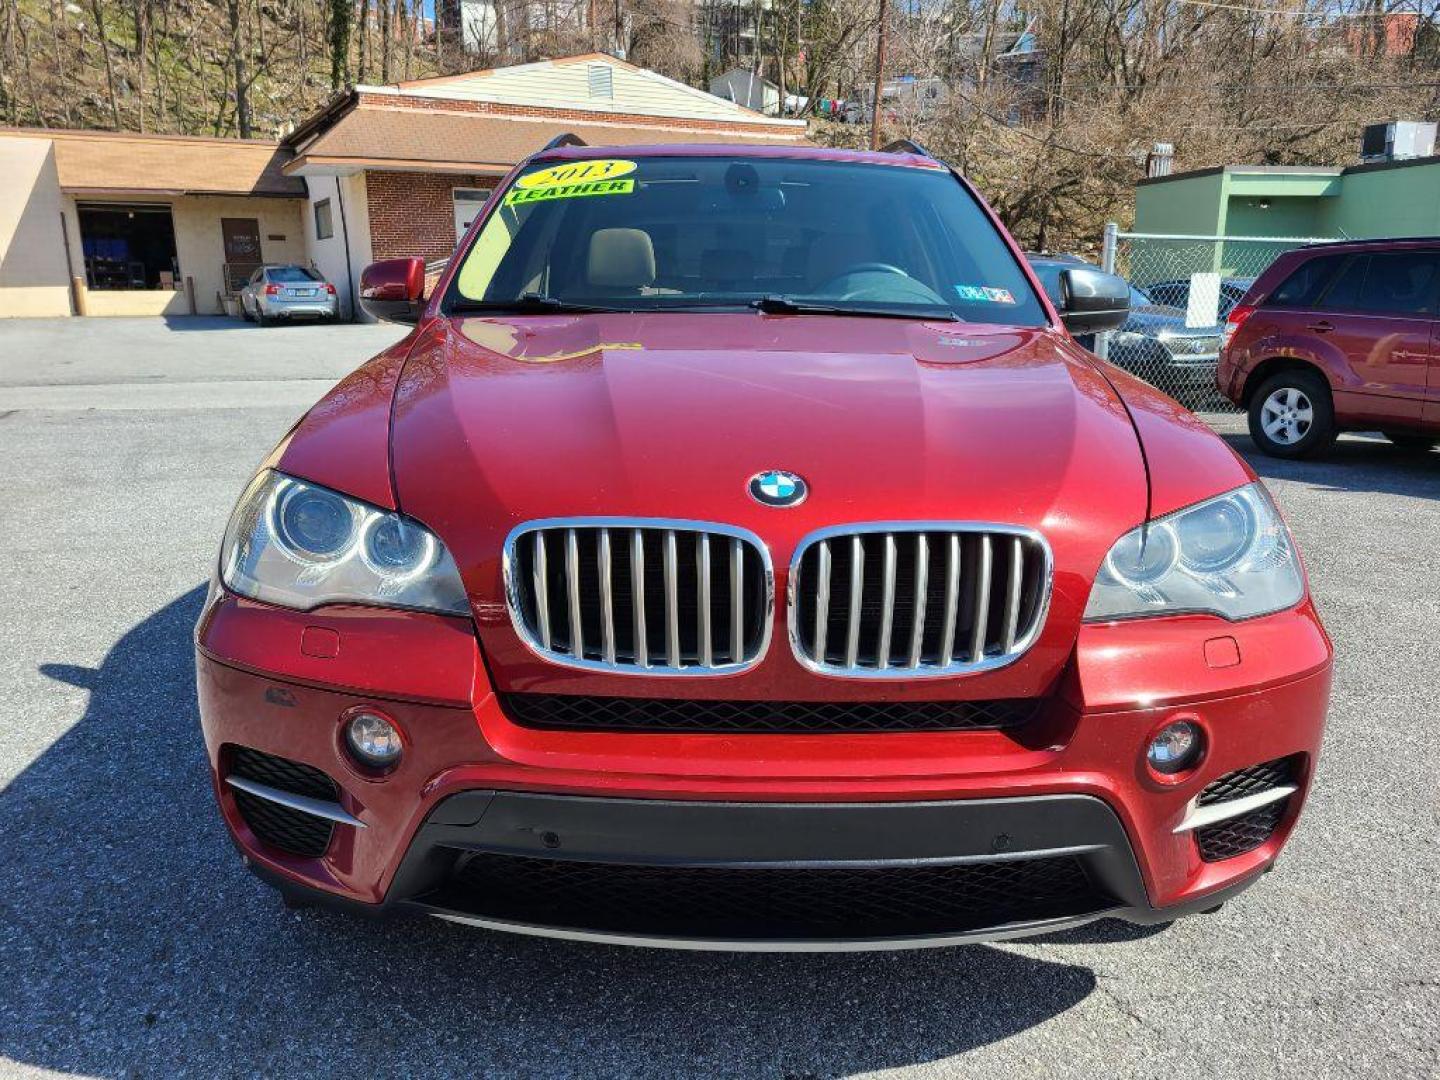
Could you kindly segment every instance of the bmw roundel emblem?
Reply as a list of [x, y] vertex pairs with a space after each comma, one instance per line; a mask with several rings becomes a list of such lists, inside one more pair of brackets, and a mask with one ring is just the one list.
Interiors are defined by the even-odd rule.
[[793, 507], [803, 502], [808, 493], [808, 487], [803, 478], [791, 472], [780, 470], [768, 470], [756, 474], [748, 481], [748, 490], [751, 497], [763, 505], [774, 507]]

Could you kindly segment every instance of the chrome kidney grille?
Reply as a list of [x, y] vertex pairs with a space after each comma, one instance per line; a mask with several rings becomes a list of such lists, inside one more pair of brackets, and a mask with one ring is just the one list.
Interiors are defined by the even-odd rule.
[[516, 528], [506, 540], [504, 569], [507, 604], [515, 630], [532, 650], [557, 663], [594, 670], [651, 675], [731, 674], [757, 663], [768, 647], [774, 600], [773, 572], [765, 546], [750, 532], [724, 525], [657, 519], [580, 518], [537, 521]]
[[820, 531], [802, 541], [792, 561], [788, 611], [791, 643], [798, 660], [812, 670], [833, 676], [894, 678], [964, 674], [1003, 666], [1023, 654], [1040, 634], [1050, 598], [1052, 564], [1049, 546], [1036, 531], [1010, 526], [932, 523], [899, 523], [842, 527]]

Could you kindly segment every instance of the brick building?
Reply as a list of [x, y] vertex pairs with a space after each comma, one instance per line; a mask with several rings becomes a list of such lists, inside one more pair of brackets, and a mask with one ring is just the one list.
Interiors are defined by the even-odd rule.
[[601, 53], [586, 55], [394, 85], [356, 87], [304, 122], [282, 144], [293, 156], [282, 170], [287, 176], [304, 178], [308, 189], [307, 242], [311, 258], [348, 303], [362, 266], [375, 259], [416, 255], [434, 262], [447, 258], [494, 186], [515, 163], [565, 131], [596, 145], [635, 145], [659, 143], [803, 143], [806, 129], [803, 121], [774, 119]]
[[280, 143], [119, 133], [0, 129], [0, 317], [66, 315], [178, 315], [219, 313], [257, 264], [278, 262], [312, 264], [337, 288], [345, 315], [353, 314], [353, 290], [365, 265], [375, 259], [416, 255], [431, 261], [446, 259], [496, 183], [517, 162], [566, 130], [595, 145], [716, 142], [799, 143], [806, 137], [803, 121], [773, 119], [606, 55], [587, 55], [388, 86], [358, 86], [339, 96]]

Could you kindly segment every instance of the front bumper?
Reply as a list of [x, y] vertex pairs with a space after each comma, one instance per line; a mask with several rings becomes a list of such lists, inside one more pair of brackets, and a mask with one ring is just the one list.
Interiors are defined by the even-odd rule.
[[1191, 352], [1181, 346], [1172, 346], [1161, 338], [1144, 338], [1137, 341], [1111, 341], [1108, 356], [1110, 362], [1142, 378], [1152, 380], [1160, 378], [1168, 380], [1167, 384], [1208, 385], [1214, 382], [1219, 361], [1219, 351]]
[[[1310, 606], [1237, 625], [1201, 616], [1083, 627], [1068, 672], [1035, 720], [1016, 730], [891, 735], [655, 735], [538, 731], [511, 724], [491, 690], [469, 622], [390, 611], [283, 612], [222, 595], [201, 620], [197, 666], [202, 720], [224, 819], [251, 866], [288, 892], [373, 912], [421, 911], [501, 929], [612, 941], [722, 948], [886, 948], [999, 938], [1044, 932], [1110, 914], [1147, 923], [1214, 906], [1270, 868], [1293, 828], [1315, 768], [1330, 682], [1330, 646]], [[335, 805], [358, 824], [337, 824], [319, 857], [285, 852], [259, 838], [242, 812], [230, 777], [236, 747], [248, 747], [320, 769], [338, 786]], [[1202, 788], [1223, 774], [1282, 757], [1298, 761], [1294, 791], [1265, 841], [1233, 858], [1206, 862], [1185, 823]], [[381, 778], [354, 767], [343, 749], [341, 717], [358, 703], [381, 707], [402, 726], [409, 748], [395, 770]], [[1157, 780], [1143, 765], [1143, 749], [1156, 727], [1181, 714], [1203, 725], [1210, 749], [1200, 767], [1177, 784]], [[306, 644], [316, 627], [338, 635], [339, 655], [317, 655]], [[837, 891], [850, 896], [863, 919], [817, 910]], [[924, 910], [893, 898], [938, 893], [943, 901]], [[736, 901], [716, 914], [697, 902], [720, 893]], [[747, 930], [734, 916], [749, 907], [757, 925]], [[878, 900], [855, 882], [880, 884]], [[1221, 635], [1234, 648], [1211, 650]]]
[[[656, 947], [750, 951], [811, 951], [915, 948], [1019, 937], [1071, 928], [1104, 916], [1154, 924], [1215, 905], [1251, 884], [1257, 873], [1239, 879], [1222, 891], [1165, 910], [1151, 907], [1124, 829], [1107, 804], [1093, 797], [1061, 795], [937, 802], [852, 804], [730, 803], [611, 799], [473, 791], [449, 797], [435, 808], [413, 839], [380, 911], [420, 913], [490, 929], [559, 938]], [[262, 875], [300, 903], [330, 903], [334, 898], [262, 870]]]

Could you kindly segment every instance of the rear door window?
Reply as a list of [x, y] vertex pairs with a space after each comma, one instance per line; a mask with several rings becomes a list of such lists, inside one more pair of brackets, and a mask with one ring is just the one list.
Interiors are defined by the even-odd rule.
[[1436, 299], [1440, 286], [1440, 252], [1408, 251], [1404, 252], [1379, 252], [1371, 255], [1369, 269], [1356, 306], [1359, 310], [1383, 314], [1428, 316], [1436, 313]]
[[318, 280], [317, 276], [308, 270], [298, 266], [271, 267], [268, 273], [271, 281], [288, 284], [311, 283]]
[[1341, 255], [1330, 255], [1310, 259], [1301, 264], [1268, 298], [1267, 306], [1305, 307], [1314, 306], [1324, 288], [1348, 257]]
[[1322, 299], [1317, 306], [1326, 310], [1339, 311], [1348, 311], [1359, 310], [1361, 297], [1364, 293], [1366, 280], [1370, 263], [1370, 255], [1360, 255], [1349, 259], [1332, 284], [1325, 291]]

